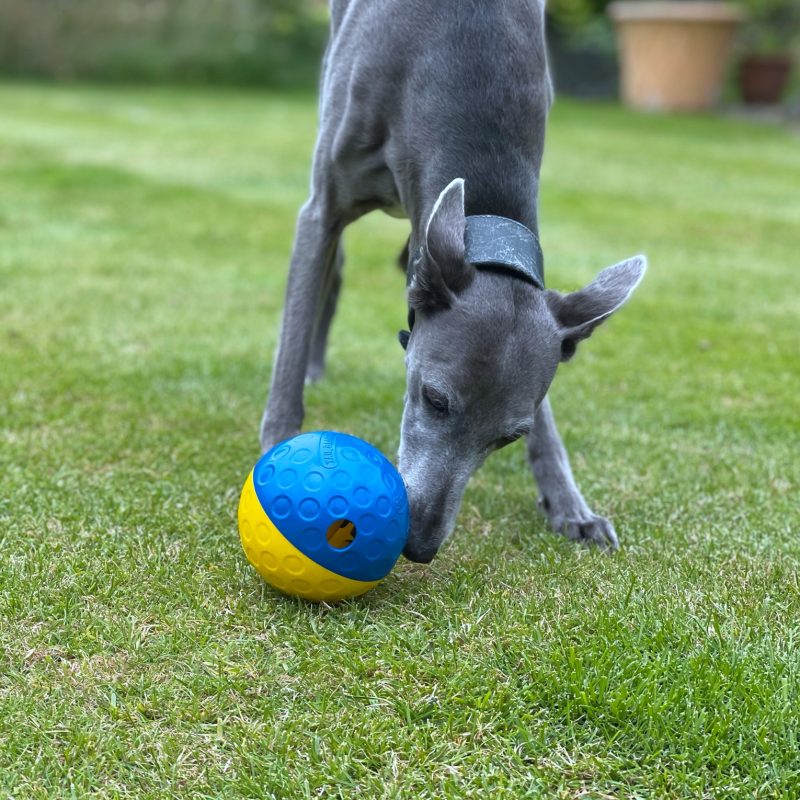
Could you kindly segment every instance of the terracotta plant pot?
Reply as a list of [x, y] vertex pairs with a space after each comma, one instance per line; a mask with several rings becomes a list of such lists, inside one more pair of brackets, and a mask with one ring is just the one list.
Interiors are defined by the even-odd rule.
[[745, 15], [740, 8], [729, 3], [698, 0], [694, 2], [676, 2], [672, 0], [618, 0], [609, 6], [609, 13], [616, 27], [620, 56], [622, 98], [627, 105], [640, 109], [663, 111], [683, 110], [688, 111], [709, 109], [717, 104], [730, 58], [734, 36]]
[[791, 57], [787, 55], [757, 55], [753, 54], [744, 58], [740, 66], [739, 77], [739, 86], [742, 99], [748, 104], [775, 104], [779, 103], [788, 85], [793, 63]]

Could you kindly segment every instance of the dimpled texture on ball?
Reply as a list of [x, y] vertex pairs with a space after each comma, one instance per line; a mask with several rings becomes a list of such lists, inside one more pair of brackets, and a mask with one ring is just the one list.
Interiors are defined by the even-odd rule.
[[239, 502], [238, 519], [241, 542], [248, 559], [266, 581], [281, 591], [313, 601], [335, 602], [362, 594], [375, 586], [377, 581], [367, 582], [353, 580], [331, 572], [318, 564], [311, 558], [298, 550], [287, 540], [265, 513], [257, 496], [251, 472], [243, 488]]
[[[343, 433], [324, 431], [301, 434], [275, 446], [260, 459], [253, 471], [254, 488], [264, 512], [292, 545], [324, 568], [336, 574], [358, 581], [375, 581], [385, 577], [397, 561], [407, 539], [409, 519], [408, 501], [403, 481], [396, 469], [381, 452], [365, 441]], [[330, 525], [344, 518], [355, 524], [356, 534], [352, 544], [338, 550], [328, 543], [326, 534]]]

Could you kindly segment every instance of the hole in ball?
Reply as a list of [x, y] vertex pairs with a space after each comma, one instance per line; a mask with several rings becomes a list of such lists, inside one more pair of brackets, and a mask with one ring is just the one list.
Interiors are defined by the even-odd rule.
[[327, 540], [331, 547], [338, 549], [343, 549], [349, 546], [354, 540], [356, 536], [356, 527], [352, 521], [345, 519], [336, 520], [328, 527], [326, 535]]

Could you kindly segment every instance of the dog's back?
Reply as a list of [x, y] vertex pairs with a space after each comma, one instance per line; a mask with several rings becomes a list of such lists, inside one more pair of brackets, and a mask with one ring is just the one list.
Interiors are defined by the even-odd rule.
[[[543, 8], [539, 0], [340, 0], [332, 0], [332, 33], [323, 71], [321, 107], [321, 155], [346, 173], [347, 185], [364, 185], [364, 201], [381, 207], [387, 190], [413, 219], [425, 197], [437, 196], [445, 177], [463, 173], [465, 164], [472, 170], [464, 176], [469, 186], [482, 189], [469, 195], [469, 213], [484, 213], [487, 209], [535, 224], [535, 207], [546, 117], [552, 96], [545, 54]], [[349, 169], [355, 163], [364, 174], [354, 181]]]

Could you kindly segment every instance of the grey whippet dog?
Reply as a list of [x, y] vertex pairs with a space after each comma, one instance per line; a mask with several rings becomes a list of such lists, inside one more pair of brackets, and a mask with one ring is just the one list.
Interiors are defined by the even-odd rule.
[[299, 212], [280, 337], [260, 438], [263, 449], [299, 432], [304, 413], [304, 382], [322, 375], [327, 336], [339, 293], [343, 260], [341, 235], [345, 226], [373, 209], [407, 215], [412, 226], [406, 253], [409, 274], [407, 297], [414, 331], [400, 334], [406, 353], [407, 384], [398, 465], [408, 489], [412, 523], [404, 554], [413, 561], [429, 562], [453, 528], [467, 481], [490, 452], [527, 435], [529, 462], [539, 487], [539, 504], [555, 531], [612, 549], [619, 544], [612, 523], [591, 511], [576, 485], [546, 395], [559, 363], [571, 357], [578, 343], [625, 302], [643, 275], [647, 262], [640, 255], [603, 270], [591, 284], [569, 295], [543, 289], [541, 255], [538, 245], [537, 196], [546, 120], [552, 97], [544, 39], [544, 0], [331, 0], [331, 34], [322, 69], [319, 133], [313, 160], [310, 197]]

